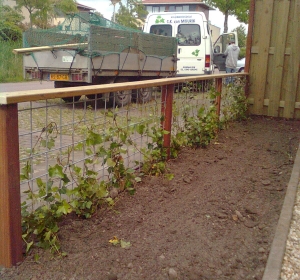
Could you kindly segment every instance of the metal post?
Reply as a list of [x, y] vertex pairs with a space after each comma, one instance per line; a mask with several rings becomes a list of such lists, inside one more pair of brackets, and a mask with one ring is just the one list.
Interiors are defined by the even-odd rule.
[[21, 218], [20, 182], [19, 151], [18, 126], [18, 104], [13, 104], [11, 105], [0, 105], [0, 266], [9, 267], [15, 265], [22, 260], [22, 241]]
[[171, 158], [170, 157], [171, 137], [172, 117], [172, 108], [173, 100], [174, 84], [170, 84], [172, 85], [167, 85], [162, 87], [162, 97], [161, 114], [163, 117], [162, 123], [162, 127], [164, 130], [169, 132], [168, 134], [164, 134], [164, 142], [163, 144], [166, 149], [167, 147], [167, 159]]

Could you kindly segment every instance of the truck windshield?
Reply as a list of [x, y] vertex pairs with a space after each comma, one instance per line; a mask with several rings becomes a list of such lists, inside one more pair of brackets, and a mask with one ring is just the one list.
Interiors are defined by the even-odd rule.
[[200, 30], [200, 26], [196, 24], [183, 24], [178, 26], [177, 39], [178, 37], [178, 44], [182, 46], [195, 46], [200, 45], [201, 41]]
[[158, 35], [167, 36], [171, 37], [172, 35], [172, 26], [170, 25], [152, 25], [150, 29], [150, 33]]

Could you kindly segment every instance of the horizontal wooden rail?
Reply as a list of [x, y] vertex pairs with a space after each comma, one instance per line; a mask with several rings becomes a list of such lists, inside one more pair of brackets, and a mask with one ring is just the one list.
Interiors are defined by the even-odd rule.
[[100, 85], [95, 85], [80, 87], [82, 86], [63, 88], [37, 90], [9, 92], [0, 93], [0, 104], [4, 105], [7, 104], [13, 104], [23, 102], [42, 100], [57, 98], [62, 98], [67, 97], [87, 95], [94, 94], [101, 94], [111, 92], [134, 89], [146, 88], [151, 87], [164, 86], [173, 84], [180, 83], [209, 80], [220, 78], [226, 78], [227, 76], [231, 76], [244, 77], [250, 75], [247, 73], [232, 73], [228, 74], [219, 74], [196, 76], [192, 76], [171, 78], [167, 78], [151, 80], [131, 82], [110, 84]]
[[88, 43], [75, 43], [77, 44], [72, 44], [56, 45], [50, 46], [34, 47], [15, 49], [12, 52], [15, 54], [23, 54], [40, 51], [44, 51], [58, 49], [76, 49], [80, 47], [84, 47], [88, 45]]
[[[286, 101], [283, 100], [279, 101], [279, 106], [280, 108], [284, 108], [285, 106], [285, 102]], [[268, 99], [264, 99], [263, 104], [265, 106], [269, 106], [269, 104], [270, 100]], [[295, 107], [293, 108], [297, 109], [300, 109], [300, 102], [295, 102]], [[253, 105], [254, 103], [254, 98], [249, 98], [248, 101], [250, 105]]]

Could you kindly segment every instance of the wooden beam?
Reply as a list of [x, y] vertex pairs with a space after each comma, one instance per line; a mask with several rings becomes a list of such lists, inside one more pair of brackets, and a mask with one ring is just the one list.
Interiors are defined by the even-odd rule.
[[[246, 46], [246, 54], [245, 67], [244, 71], [247, 72], [249, 72], [250, 68], [251, 50], [252, 43], [253, 37], [254, 18], [255, 12], [255, 0], [251, 0], [250, 3], [249, 13], [248, 30]], [[245, 88], [245, 95], [248, 96], [250, 92], [248, 91], [250, 90], [249, 87], [250, 78], [249, 76], [245, 77], [247, 78]]]
[[244, 72], [238, 73], [220, 74], [193, 76], [170, 78], [165, 78], [122, 83], [97, 85], [84, 86], [61, 88], [50, 89], [36, 90], [13, 92], [8, 92], [0, 93], [0, 104], [11, 104], [30, 101], [45, 100], [47, 99], [69, 97], [93, 94], [99, 94], [116, 91], [136, 89], [152, 87], [161, 86], [178, 83], [182, 83], [194, 81], [199, 81], [212, 80], [216, 78], [226, 78], [227, 76], [242, 77], [248, 76], [248, 73]]
[[166, 147], [167, 153], [167, 159], [170, 159], [171, 153], [170, 149], [171, 145], [171, 137], [172, 117], [173, 98], [174, 88], [174, 84], [169, 84], [171, 85], [164, 86], [162, 87], [161, 108], [161, 115], [163, 116], [162, 125], [163, 130], [169, 132], [168, 134], [164, 134], [163, 137], [163, 145], [165, 149]]
[[[285, 108], [287, 105], [287, 104], [286, 101], [282, 100], [279, 103], [279, 107], [281, 108]], [[300, 102], [294, 102], [293, 113], [294, 111], [294, 109], [300, 109]], [[265, 106], [269, 106], [270, 102], [270, 100], [268, 99], [264, 99], [263, 104]], [[248, 102], [250, 105], [254, 105], [254, 98], [248, 98]], [[289, 107], [291, 105], [289, 104], [288, 104]]]
[[17, 104], [0, 106], [0, 187], [0, 266], [9, 267], [15, 265], [22, 260], [22, 242], [21, 219], [20, 181], [19, 152], [18, 127], [18, 109]]
[[75, 44], [69, 44], [57, 45], [49, 46], [33, 47], [25, 48], [15, 49], [14, 48], [12, 52], [15, 54], [24, 54], [34, 52], [47, 51], [57, 49], [76, 49], [80, 47], [84, 47], [88, 45], [88, 43], [77, 43]]

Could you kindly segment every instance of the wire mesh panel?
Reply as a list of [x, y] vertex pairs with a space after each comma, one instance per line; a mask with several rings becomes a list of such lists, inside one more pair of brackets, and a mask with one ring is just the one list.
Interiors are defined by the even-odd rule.
[[[172, 140], [171, 147], [175, 145], [187, 145], [190, 140], [195, 141], [196, 147], [202, 141], [200, 136], [207, 123], [211, 122], [213, 126], [219, 127], [219, 120], [224, 123], [237, 117], [237, 113], [246, 102], [240, 102], [243, 97], [244, 82], [238, 78], [233, 83], [227, 84], [224, 78], [222, 92], [218, 93], [214, 79], [190, 81], [174, 84], [174, 89], [171, 109], [172, 113], [171, 130], [165, 132], [161, 130], [166, 117], [165, 113], [166, 101], [161, 86], [112, 92], [109, 99], [100, 94], [83, 96], [78, 101], [77, 97], [64, 98], [67, 103], [60, 99], [21, 103], [19, 105], [19, 128], [22, 200], [38, 201], [41, 197], [47, 198], [53, 190], [57, 191], [60, 195], [69, 196], [73, 195], [66, 190], [77, 188], [81, 181], [91, 177], [95, 183], [108, 182], [106, 186], [119, 187], [125, 182], [124, 176], [124, 170], [129, 168], [133, 172], [143, 172], [141, 168], [145, 166], [145, 162], [153, 160], [153, 150], [158, 149], [164, 133], [171, 133]], [[217, 97], [221, 97], [220, 116], [218, 116], [216, 105]], [[122, 100], [128, 105], [122, 106]], [[208, 135], [208, 143], [212, 137]]]
[[116, 105], [116, 93], [108, 100], [104, 100], [101, 95], [83, 97], [78, 101], [66, 103], [60, 99], [55, 99], [43, 101], [19, 103], [19, 127], [21, 179], [22, 202], [29, 195], [30, 199], [36, 193], [37, 197], [42, 195], [47, 196], [49, 190], [55, 186], [60, 189], [73, 188], [78, 184], [78, 176], [89, 176], [89, 173], [94, 172], [98, 181], [108, 181], [112, 179], [108, 170], [111, 163], [109, 159], [119, 156], [126, 166], [136, 170], [140, 167], [144, 157], [143, 149], [151, 140], [147, 134], [147, 130], [152, 126], [159, 127], [161, 110], [160, 93], [155, 90], [151, 90], [151, 97], [146, 104], [139, 95], [144, 92], [139, 90], [130, 104], [122, 107]]

